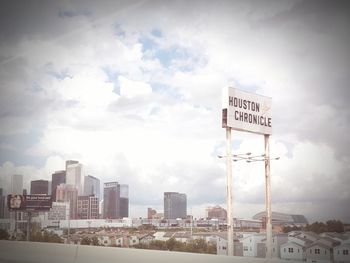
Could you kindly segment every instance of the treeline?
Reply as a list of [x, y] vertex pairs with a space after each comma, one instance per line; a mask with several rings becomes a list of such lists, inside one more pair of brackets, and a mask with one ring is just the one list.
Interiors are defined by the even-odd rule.
[[305, 227], [287, 226], [283, 228], [283, 232], [286, 233], [297, 230], [310, 231], [311, 231], [318, 234], [326, 232], [335, 232], [340, 233], [344, 232], [344, 224], [339, 220], [329, 220], [325, 223], [317, 221], [311, 224], [307, 224]]
[[216, 245], [209, 243], [207, 243], [204, 239], [200, 239], [190, 240], [190, 241], [186, 243], [179, 241], [178, 242], [175, 238], [171, 238], [166, 241], [154, 240], [152, 241], [148, 244], [141, 244], [141, 243], [134, 246], [136, 248], [146, 249], [175, 251], [186, 252], [201, 253], [212, 254], [216, 254]]
[[50, 232], [46, 230], [36, 230], [38, 231], [33, 231], [30, 236], [30, 241], [37, 242], [41, 242], [58, 243], [63, 243], [63, 239], [58, 235], [52, 232]]

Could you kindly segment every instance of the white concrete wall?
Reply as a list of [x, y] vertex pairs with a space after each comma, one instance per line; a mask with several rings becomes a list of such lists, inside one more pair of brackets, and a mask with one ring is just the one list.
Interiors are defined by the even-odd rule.
[[187, 263], [198, 262], [205, 263], [209, 262], [222, 263], [279, 263], [277, 262], [293, 263], [293, 261], [283, 261], [275, 259], [270, 260], [254, 258], [234, 257], [201, 254], [177, 252], [161, 251], [148, 250], [124, 248], [99, 247], [79, 245], [53, 244], [49, 243], [29, 242], [5, 241], [0, 240], [0, 262], [23, 263], [40, 263], [44, 262], [55, 263], [92, 263], [101, 262], [105, 263], [114, 262], [137, 263], [159, 263], [163, 262], [170, 263]]

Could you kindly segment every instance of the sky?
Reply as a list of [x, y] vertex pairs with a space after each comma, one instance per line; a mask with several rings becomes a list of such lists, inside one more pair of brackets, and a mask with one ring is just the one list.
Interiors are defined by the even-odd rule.
[[[24, 186], [28, 189], [30, 181], [36, 179], [50, 180], [53, 171], [65, 169], [65, 160], [77, 160], [84, 165], [85, 173], [100, 178], [102, 182], [116, 181], [129, 185], [130, 217], [146, 217], [148, 206], [162, 212], [164, 191], [187, 193], [188, 212], [197, 217], [205, 217], [205, 207], [218, 204], [226, 208], [226, 162], [216, 156], [225, 154], [225, 130], [221, 126], [222, 88], [233, 87], [272, 98], [273, 131], [270, 142], [271, 156], [281, 158], [271, 164], [272, 211], [305, 215], [309, 221], [337, 219], [350, 223], [350, 109], [347, 102], [350, 97], [350, 3], [346, 1], [269, 1], [32, 1], [4, 1], [0, 10], [0, 185], [6, 189], [11, 174], [24, 174]], [[241, 218], [249, 218], [265, 209], [264, 190], [264, 163], [234, 162], [233, 167], [233, 216]], [[264, 150], [264, 139], [261, 135], [232, 131], [232, 152], [262, 154]]]

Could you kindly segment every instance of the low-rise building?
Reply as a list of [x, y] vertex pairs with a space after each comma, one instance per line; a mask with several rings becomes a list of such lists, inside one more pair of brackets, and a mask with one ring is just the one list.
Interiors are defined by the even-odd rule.
[[318, 263], [328, 263], [332, 261], [333, 259], [333, 251], [332, 246], [327, 245], [323, 243], [317, 241], [312, 244], [306, 247], [306, 260], [307, 262]]
[[337, 263], [350, 263], [350, 243], [344, 243], [340, 245], [335, 247], [334, 250], [334, 262]]
[[288, 241], [280, 246], [280, 255], [281, 259], [289, 260], [293, 260], [304, 261], [306, 260], [305, 246], [299, 243], [294, 242], [292, 241]]

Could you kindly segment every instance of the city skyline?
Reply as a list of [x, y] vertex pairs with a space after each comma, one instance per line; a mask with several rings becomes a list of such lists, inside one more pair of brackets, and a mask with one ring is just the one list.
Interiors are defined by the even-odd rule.
[[[53, 172], [65, 169], [65, 160], [77, 160], [85, 165], [86, 173], [97, 177], [103, 182], [119, 181], [130, 186], [130, 217], [146, 216], [147, 206], [162, 211], [162, 193], [169, 191], [188, 193], [188, 208], [197, 217], [204, 217], [206, 207], [216, 205], [226, 208], [226, 161], [216, 157], [225, 154], [225, 131], [221, 126], [222, 88], [231, 87], [272, 98], [272, 117], [271, 156], [281, 158], [271, 163], [272, 210], [287, 213], [303, 214], [311, 221], [322, 221], [334, 218], [350, 223], [350, 180], [349, 123], [350, 109], [348, 105], [350, 76], [350, 28], [349, 1], [278, 1], [266, 0], [261, 1], [180, 1], [172, 2], [150, 1], [107, 1], [102, 4], [89, 1], [82, 5], [78, 2], [63, 1], [39, 3], [31, 1], [21, 5], [7, 1], [1, 9], [0, 22], [2, 30], [0, 38], [0, 186], [8, 185], [13, 174], [21, 174], [28, 193], [31, 180], [51, 180]], [[258, 211], [263, 211], [265, 206], [263, 163], [247, 163], [243, 161], [233, 163], [233, 216], [250, 218]], [[265, 148], [262, 136], [233, 131], [232, 153], [245, 153], [262, 154]]]

